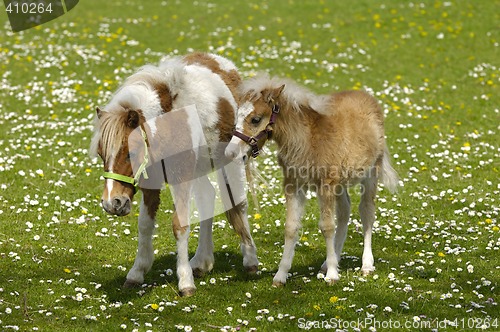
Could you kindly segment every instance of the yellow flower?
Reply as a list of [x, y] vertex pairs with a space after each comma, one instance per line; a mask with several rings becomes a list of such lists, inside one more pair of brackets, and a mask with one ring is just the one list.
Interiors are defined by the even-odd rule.
[[440, 257], [444, 257], [446, 255], [442, 252], [439, 252], [437, 255]]
[[68, 268], [64, 268], [64, 272], [67, 273], [71, 273], [71, 270]]
[[497, 226], [493, 226], [492, 229], [492, 231], [497, 232], [500, 230], [500, 228]]
[[256, 220], [261, 219], [261, 217], [262, 217], [260, 213], [255, 213], [254, 216], [255, 221]]
[[329, 302], [332, 303], [334, 303], [338, 301], [338, 297], [337, 296], [333, 296], [329, 298]]
[[158, 304], [154, 303], [152, 305], [151, 303], [151, 308], [154, 310], [158, 310], [159, 306]]

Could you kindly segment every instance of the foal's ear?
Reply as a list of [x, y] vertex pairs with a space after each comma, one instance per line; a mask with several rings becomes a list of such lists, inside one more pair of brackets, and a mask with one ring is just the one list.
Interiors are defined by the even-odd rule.
[[96, 114], [98, 119], [100, 119], [102, 115], [102, 111], [97, 105], [96, 110]]
[[278, 99], [282, 92], [285, 87], [285, 84], [282, 85], [276, 88], [265, 89], [262, 93], [263, 96], [265, 101], [269, 103], [270, 103]]
[[276, 88], [272, 91], [273, 97], [275, 99], [276, 99], [280, 96], [283, 91], [285, 87], [285, 84], [281, 85], [280, 87]]
[[129, 110], [128, 113], [127, 121], [127, 125], [131, 128], [137, 128], [139, 125], [140, 117], [138, 112], [134, 110]]

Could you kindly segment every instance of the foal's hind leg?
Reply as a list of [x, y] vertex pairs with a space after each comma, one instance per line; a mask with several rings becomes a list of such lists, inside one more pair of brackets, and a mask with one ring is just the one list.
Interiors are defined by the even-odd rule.
[[222, 194], [222, 198], [226, 211], [226, 215], [233, 228], [240, 238], [240, 246], [243, 258], [243, 265], [246, 270], [251, 273], [257, 272], [259, 263], [256, 252], [256, 247], [250, 232], [247, 214], [247, 204], [245, 186], [246, 179], [243, 165], [238, 163], [233, 162], [225, 166], [218, 170], [218, 181]]
[[363, 192], [362, 193], [359, 208], [360, 215], [363, 226], [364, 249], [362, 259], [362, 274], [367, 275], [375, 270], [374, 263], [374, 258], [372, 252], [372, 229], [375, 218], [375, 198], [377, 190], [377, 179], [375, 176], [371, 176], [364, 179], [361, 183]]
[[334, 206], [336, 198], [332, 189], [327, 186], [323, 186], [318, 193], [318, 197], [320, 208], [320, 218], [319, 227], [325, 239], [326, 245], [326, 263], [327, 273], [325, 278], [329, 284], [333, 284], [339, 280], [338, 267], [338, 257], [335, 249], [333, 240], [336, 227], [334, 212]]
[[160, 190], [149, 190], [143, 189], [138, 222], [138, 250], [133, 267], [130, 270], [127, 275], [124, 287], [131, 287], [142, 284], [144, 280], [144, 274], [148, 272], [153, 264], [154, 256], [152, 238], [154, 230], [156, 213], [160, 202]]
[[214, 262], [212, 231], [212, 222], [214, 214], [215, 190], [212, 185], [207, 176], [203, 176], [196, 180], [196, 183], [194, 188], [194, 195], [200, 218], [200, 228], [198, 246], [194, 257], [190, 260], [190, 264], [193, 271], [194, 276], [198, 277], [212, 270]]
[[[336, 208], [337, 226], [335, 231], [334, 244], [335, 252], [337, 257], [337, 261], [340, 262], [344, 243], [346, 239], [350, 214], [350, 210], [351, 204], [348, 192], [347, 190], [343, 190], [341, 195], [338, 196], [336, 200]], [[326, 260], [321, 267], [321, 271], [325, 274], [327, 271]]]

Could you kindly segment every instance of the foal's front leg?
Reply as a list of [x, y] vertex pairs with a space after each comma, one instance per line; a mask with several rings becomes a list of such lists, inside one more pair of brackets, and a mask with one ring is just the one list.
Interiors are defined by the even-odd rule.
[[297, 240], [297, 235], [298, 231], [301, 227], [301, 220], [304, 209], [305, 197], [303, 191], [298, 188], [294, 184], [285, 182], [285, 191], [287, 216], [285, 224], [285, 239], [283, 256], [280, 262], [278, 271], [274, 277], [273, 282], [273, 286], [277, 287], [282, 286], [286, 283], [287, 277], [293, 261], [294, 251]]
[[143, 189], [138, 220], [138, 250], [133, 267], [131, 269], [128, 273], [123, 287], [133, 287], [142, 284], [144, 280], [144, 276], [151, 268], [154, 258], [152, 239], [155, 223], [155, 218], [160, 201], [160, 190], [151, 190]]

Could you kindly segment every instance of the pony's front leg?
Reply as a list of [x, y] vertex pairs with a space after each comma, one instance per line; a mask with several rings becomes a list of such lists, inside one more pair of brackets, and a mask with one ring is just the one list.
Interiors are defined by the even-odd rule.
[[273, 279], [273, 286], [277, 287], [282, 286], [286, 283], [288, 273], [291, 267], [294, 255], [294, 251], [297, 240], [297, 236], [298, 232], [301, 227], [301, 220], [304, 209], [305, 197], [303, 191], [294, 184], [288, 181], [285, 181], [286, 208], [287, 214], [285, 225], [285, 238], [283, 255], [279, 265], [279, 269]]
[[[325, 279], [329, 284], [333, 284], [339, 280], [338, 267], [338, 256], [337, 256], [334, 244], [334, 237], [336, 226], [334, 211], [335, 201], [335, 188], [330, 188], [332, 185], [323, 185], [318, 192], [318, 197], [320, 208], [320, 218], [319, 227], [325, 239], [326, 245], [326, 251], [327, 255], [326, 260], [326, 270], [327, 270]], [[346, 190], [342, 186], [341, 190]]]
[[173, 216], [172, 226], [174, 235], [177, 241], [177, 271], [179, 292], [181, 296], [190, 296], [194, 294], [196, 289], [194, 282], [193, 273], [189, 262], [188, 243], [190, 232], [190, 225], [189, 221], [191, 193], [191, 183], [188, 182], [175, 185], [172, 186], [174, 191], [174, 196], [175, 212]]
[[138, 250], [133, 267], [131, 269], [128, 273], [123, 287], [133, 287], [142, 284], [144, 280], [144, 275], [150, 270], [153, 263], [154, 257], [152, 238], [155, 226], [155, 218], [160, 201], [160, 190], [149, 190], [143, 189], [138, 220]]

